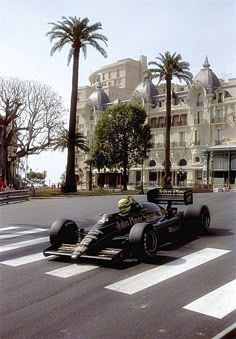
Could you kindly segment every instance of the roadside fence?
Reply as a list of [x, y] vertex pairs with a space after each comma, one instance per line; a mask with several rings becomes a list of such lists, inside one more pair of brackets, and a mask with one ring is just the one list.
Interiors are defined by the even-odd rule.
[[5, 204], [7, 204], [13, 202], [17, 202], [29, 200], [29, 190], [10, 190], [6, 191], [0, 192], [0, 205]]

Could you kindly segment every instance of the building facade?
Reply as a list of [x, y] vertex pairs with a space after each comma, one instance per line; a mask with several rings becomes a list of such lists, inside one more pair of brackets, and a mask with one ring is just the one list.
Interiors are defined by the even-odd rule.
[[[171, 172], [173, 185], [193, 185], [198, 182], [223, 184], [226, 180], [230, 180], [231, 184], [236, 184], [236, 78], [225, 80], [219, 79], [210, 67], [207, 56], [203, 66], [195, 77], [191, 85], [172, 84], [171, 140]], [[145, 107], [147, 114], [147, 122], [151, 127], [153, 147], [149, 153], [143, 167], [139, 166], [129, 170], [129, 186], [137, 186], [143, 177], [144, 185], [161, 185], [162, 177], [164, 173], [164, 164], [166, 101], [165, 84], [155, 85], [151, 82], [143, 83], [143, 74], [147, 67], [147, 60], [146, 56], [141, 56], [140, 60], [124, 59], [110, 65], [103, 67], [89, 76], [90, 86], [80, 87], [78, 94], [77, 131], [83, 133], [88, 139], [92, 143], [95, 126], [101, 112], [110, 106], [129, 101], [139, 101]], [[86, 183], [88, 179], [88, 169], [85, 164], [86, 155], [77, 152], [76, 157], [76, 172], [84, 170], [85, 179]], [[226, 144], [231, 150], [228, 155]]]

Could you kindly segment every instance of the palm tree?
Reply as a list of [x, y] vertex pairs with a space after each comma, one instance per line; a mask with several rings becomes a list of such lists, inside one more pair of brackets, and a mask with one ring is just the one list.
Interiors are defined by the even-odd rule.
[[[53, 146], [53, 150], [56, 151], [63, 151], [68, 148], [69, 137], [69, 133], [68, 129], [62, 128], [64, 129], [60, 130], [54, 142]], [[84, 152], [88, 152], [89, 150], [89, 145], [88, 140], [82, 133], [78, 132], [74, 134], [76, 135], [75, 136], [74, 145]]]
[[68, 57], [68, 66], [72, 58], [73, 60], [72, 85], [71, 96], [70, 112], [69, 127], [68, 148], [65, 190], [67, 192], [74, 192], [77, 190], [75, 176], [75, 141], [76, 119], [77, 104], [78, 84], [79, 60], [81, 49], [85, 58], [86, 58], [87, 46], [90, 45], [96, 49], [105, 57], [107, 57], [107, 53], [99, 44], [100, 41], [107, 45], [108, 39], [103, 35], [97, 32], [102, 29], [102, 24], [98, 22], [89, 26], [89, 19], [87, 18], [82, 19], [75, 17], [62, 17], [62, 21], [58, 21], [57, 23], [48, 23], [53, 26], [51, 30], [45, 34], [50, 37], [51, 42], [55, 41], [55, 43], [51, 50], [51, 56], [57, 51], [60, 51], [66, 45], [70, 46]]
[[192, 83], [193, 75], [189, 70], [190, 64], [182, 60], [181, 55], [174, 53], [173, 55], [168, 51], [164, 53], [164, 55], [160, 53], [158, 57], [156, 57], [157, 61], [152, 61], [147, 64], [154, 66], [156, 66], [148, 69], [145, 73], [145, 81], [154, 79], [158, 79], [159, 83], [164, 80], [166, 83], [166, 124], [165, 147], [165, 174], [163, 180], [163, 187], [171, 187], [171, 175], [170, 168], [171, 170], [170, 155], [170, 140], [171, 118], [171, 94], [172, 80], [175, 76], [180, 82], [183, 80], [188, 84]]

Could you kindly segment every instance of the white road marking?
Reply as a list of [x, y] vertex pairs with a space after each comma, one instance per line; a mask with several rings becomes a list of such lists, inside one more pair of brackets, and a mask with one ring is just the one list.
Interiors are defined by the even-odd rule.
[[21, 234], [15, 233], [11, 234], [8, 234], [0, 235], [0, 240], [8, 239], [21, 236]]
[[28, 230], [16, 232], [18, 234], [32, 234], [41, 232], [45, 232], [47, 231], [48, 233], [48, 229], [39, 228], [35, 228], [35, 229]]
[[0, 228], [0, 232], [5, 231], [16, 229], [20, 228], [21, 227], [12, 226], [8, 226], [10, 227], [6, 227]]
[[26, 256], [16, 258], [0, 262], [0, 264], [3, 264], [9, 266], [15, 267], [38, 261], [45, 259], [51, 258], [49, 257], [51, 256], [45, 257], [42, 252], [34, 254], [33, 254]]
[[224, 318], [228, 314], [236, 309], [236, 279], [207, 294], [187, 305], [182, 308], [203, 314], [220, 319]]
[[74, 276], [82, 273], [87, 272], [94, 269], [98, 268], [99, 266], [92, 265], [88, 265], [72, 264], [72, 265], [58, 269], [52, 271], [46, 272], [46, 274], [62, 278], [66, 278]]
[[47, 242], [49, 241], [48, 237], [41, 237], [41, 238], [30, 240], [20, 242], [7, 245], [0, 246], [0, 253], [3, 252], [4, 252], [17, 249], [20, 248], [29, 246], [42, 243]]
[[35, 229], [28, 230], [16, 232], [9, 234], [0, 235], [0, 240], [14, 238], [14, 237], [18, 237], [22, 235], [33, 234], [41, 232], [49, 231], [46, 229], [41, 228], [37, 228]]
[[199, 251], [188, 255], [181, 258], [173, 261], [161, 266], [151, 269], [147, 271], [128, 278], [112, 284], [105, 287], [105, 288], [119, 292], [124, 293], [131, 295], [164, 281], [187, 271], [206, 263], [231, 251], [227, 250], [218, 249], [212, 248], [206, 248]]

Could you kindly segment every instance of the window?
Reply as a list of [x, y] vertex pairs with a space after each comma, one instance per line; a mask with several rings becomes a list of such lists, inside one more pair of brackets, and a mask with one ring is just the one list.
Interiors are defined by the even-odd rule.
[[111, 77], [111, 72], [109, 70], [108, 76], [110, 80]]
[[163, 117], [159, 117], [158, 122], [158, 127], [165, 127], [165, 118]]
[[117, 77], [120, 77], [120, 72], [121, 71], [117, 70]]
[[199, 130], [195, 130], [194, 133], [194, 145], [200, 145], [200, 135]]
[[197, 111], [197, 124], [199, 124], [201, 120], [201, 112], [199, 111]]
[[141, 180], [141, 171], [136, 171], [136, 182], [140, 182]]
[[197, 96], [197, 106], [203, 106], [203, 97], [202, 93], [199, 93]]
[[149, 164], [150, 167], [155, 167], [156, 165], [156, 161], [155, 160], [151, 160]]
[[151, 118], [151, 128], [156, 128], [157, 126], [157, 118]]
[[222, 134], [223, 130], [221, 129], [217, 129], [216, 132], [216, 145], [219, 144], [223, 143], [222, 142], [223, 136]]
[[216, 116], [216, 118], [220, 118], [223, 117], [224, 113], [223, 114], [223, 109], [217, 109]]
[[183, 125], [181, 126], [186, 125], [187, 125], [187, 114], [182, 114], [180, 117], [180, 125]]
[[187, 161], [185, 159], [181, 159], [179, 162], [179, 166], [186, 166], [187, 165]]
[[184, 146], [185, 144], [185, 132], [183, 131], [179, 133], [179, 140], [180, 146]]
[[222, 93], [219, 93], [218, 96], [218, 103], [222, 103], [223, 102], [222, 97]]
[[158, 104], [160, 108], [161, 106], [162, 108], [162, 102], [160, 100]]
[[179, 124], [179, 115], [174, 115], [172, 119], [172, 126], [178, 126]]
[[196, 170], [196, 180], [202, 180], [202, 170]]
[[102, 74], [102, 79], [105, 80], [105, 73]]

